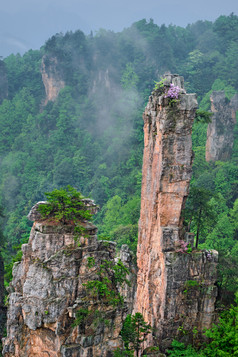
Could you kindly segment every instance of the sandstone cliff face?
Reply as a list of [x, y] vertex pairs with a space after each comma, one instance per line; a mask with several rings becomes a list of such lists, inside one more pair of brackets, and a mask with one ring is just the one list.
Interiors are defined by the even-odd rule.
[[58, 69], [57, 68], [57, 58], [55, 57], [48, 57], [44, 56], [42, 59], [41, 71], [42, 75], [42, 79], [45, 89], [46, 96], [44, 104], [45, 105], [50, 101], [55, 101], [61, 89], [65, 88], [65, 83], [62, 79], [62, 77]]
[[224, 91], [220, 91], [216, 92], [214, 91], [211, 96], [211, 109], [213, 113], [212, 122], [208, 126], [207, 132], [206, 153], [206, 161], [219, 161], [217, 160], [225, 161], [230, 159], [232, 152], [233, 145], [234, 139], [233, 130], [236, 123], [236, 112], [238, 109], [238, 93], [233, 97], [230, 102], [226, 99]]
[[[191, 331], [195, 326], [200, 331], [205, 327], [209, 327], [212, 322], [216, 292], [214, 285], [216, 278], [216, 269], [217, 253], [213, 252], [209, 261], [205, 252], [194, 252], [190, 254], [179, 252], [180, 240], [189, 239], [192, 244], [192, 234], [183, 235], [181, 213], [188, 193], [192, 170], [192, 152], [191, 131], [197, 105], [196, 96], [192, 94], [187, 94], [183, 88], [183, 78], [176, 75], [166, 75], [165, 92], [168, 91], [171, 82], [180, 88], [179, 102], [173, 106], [169, 105], [169, 98], [165, 98], [161, 90], [155, 91], [150, 98], [144, 113], [144, 153], [142, 179], [141, 212], [139, 224], [137, 259], [138, 266], [137, 291], [135, 310], [141, 312], [154, 329], [154, 334], [146, 345], [157, 343], [163, 348], [167, 346], [179, 332], [178, 328], [182, 326], [184, 330]], [[190, 280], [194, 280], [197, 288], [189, 291], [186, 287]]]
[[[84, 325], [73, 326], [78, 310], [84, 306], [88, 297], [84, 285], [89, 280], [94, 279], [97, 270], [103, 261], [114, 262], [115, 258], [115, 243], [97, 240], [95, 226], [88, 222], [83, 223], [89, 236], [80, 238], [80, 247], [75, 240], [74, 227], [69, 225], [62, 225], [36, 221], [33, 226], [28, 244], [22, 246], [23, 256], [22, 261], [15, 264], [13, 271], [13, 278], [9, 300], [7, 328], [7, 337], [4, 342], [3, 356], [8, 357], [42, 357], [49, 356], [53, 357], [60, 356], [68, 357], [95, 356], [112, 356], [115, 349], [122, 346], [122, 342], [119, 333], [121, 329], [123, 316], [130, 312], [132, 307], [133, 289], [128, 287], [123, 292], [126, 302], [124, 308], [115, 308], [111, 306], [100, 304], [97, 299], [89, 297], [88, 305], [90, 310], [95, 312], [95, 317], [92, 313]], [[125, 245], [121, 252], [121, 258], [127, 267], [131, 267], [132, 261], [131, 255]], [[88, 263], [88, 258], [93, 258], [95, 263], [90, 267]]]

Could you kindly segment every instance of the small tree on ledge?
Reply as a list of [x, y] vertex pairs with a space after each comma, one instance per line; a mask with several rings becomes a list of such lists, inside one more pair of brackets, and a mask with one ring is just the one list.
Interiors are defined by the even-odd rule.
[[47, 192], [45, 193], [47, 200], [46, 204], [39, 205], [38, 210], [40, 212], [42, 219], [51, 219], [57, 222], [60, 222], [64, 224], [68, 222], [72, 222], [72, 220], [75, 225], [78, 221], [89, 220], [92, 216], [84, 201], [84, 196], [74, 188], [68, 185], [66, 188], [56, 189], [51, 192]]
[[134, 314], [136, 315], [130, 315], [132, 314], [127, 315], [126, 319], [125, 320], [120, 334], [121, 334], [127, 352], [134, 351], [136, 352], [136, 356], [139, 356], [140, 351], [142, 347], [142, 343], [146, 340], [148, 334], [151, 333], [152, 329], [150, 325], [145, 322], [142, 314], [138, 312]]

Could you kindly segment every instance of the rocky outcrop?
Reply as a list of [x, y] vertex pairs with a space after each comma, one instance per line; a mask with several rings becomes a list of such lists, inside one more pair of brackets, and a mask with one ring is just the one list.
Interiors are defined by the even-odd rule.
[[[142, 313], [146, 321], [150, 323], [153, 328], [153, 335], [148, 339], [147, 346], [155, 344], [165, 349], [171, 342], [175, 336], [179, 336], [181, 328], [185, 332], [184, 335], [192, 337], [191, 332], [194, 328], [201, 332], [203, 328], [210, 326], [213, 319], [214, 305], [216, 294], [216, 288], [214, 284], [216, 280], [216, 269], [217, 255], [215, 251], [208, 255], [204, 252], [194, 250], [189, 255], [184, 248], [186, 241], [193, 246], [193, 235], [184, 233], [181, 214], [189, 191], [189, 187], [192, 171], [192, 150], [191, 131], [197, 105], [196, 94], [187, 94], [183, 87], [183, 78], [176, 75], [167, 75], [163, 86], [158, 88], [150, 97], [143, 116], [144, 120], [144, 150], [142, 180], [141, 207], [138, 242], [137, 257], [138, 271], [135, 310]], [[180, 92], [178, 100], [172, 98], [172, 91]]]
[[56, 100], [61, 89], [65, 88], [65, 83], [62, 77], [61, 73], [58, 68], [58, 62], [56, 57], [43, 56], [42, 60], [41, 71], [42, 75], [42, 79], [45, 89], [46, 96], [44, 104], [45, 105], [50, 101], [54, 101]]
[[206, 161], [214, 161], [214, 162], [219, 160], [224, 161], [229, 160], [232, 154], [232, 150], [233, 146], [234, 138], [233, 130], [236, 123], [236, 112], [238, 109], [238, 93], [229, 101], [226, 97], [224, 91], [214, 91], [211, 96], [211, 110], [213, 114], [211, 123], [209, 123], [207, 131], [206, 154]]
[[93, 94], [97, 92], [100, 87], [101, 91], [103, 87], [106, 90], [111, 91], [112, 89], [112, 85], [111, 80], [109, 74], [109, 69], [105, 69], [107, 70], [99, 70], [98, 75], [97, 73], [97, 78], [94, 79], [93, 82], [91, 91], [92, 93]]
[[[93, 356], [112, 356], [115, 349], [122, 346], [122, 342], [119, 333], [121, 329], [123, 317], [131, 311], [134, 287], [121, 288], [125, 299], [124, 307], [115, 307], [102, 301], [96, 296], [88, 294], [85, 285], [89, 281], [97, 279], [100, 266], [106, 262], [113, 263], [117, 261], [114, 242], [97, 241], [96, 227], [89, 222], [82, 223], [86, 231], [83, 237], [75, 239], [74, 225], [64, 225], [50, 221], [36, 221], [33, 225], [28, 244], [22, 245], [23, 257], [21, 262], [16, 263], [13, 270], [13, 279], [10, 289], [7, 328], [7, 337], [4, 341], [3, 356], [8, 357], [42, 357], [49, 356], [53, 357], [60, 356], [68, 357]], [[121, 259], [127, 267], [132, 268], [132, 258], [128, 248], [124, 246], [121, 252]], [[132, 274], [128, 277], [132, 280], [136, 278]], [[80, 319], [81, 314], [85, 314], [85, 319]], [[35, 216], [34, 209], [31, 213], [31, 217]]]

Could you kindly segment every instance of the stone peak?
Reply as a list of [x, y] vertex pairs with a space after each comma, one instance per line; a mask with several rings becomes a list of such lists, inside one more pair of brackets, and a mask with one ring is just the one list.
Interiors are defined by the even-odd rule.
[[165, 73], [163, 77], [165, 86], [169, 86], [171, 84], [175, 84], [173, 85], [180, 87], [178, 88], [184, 89], [184, 79], [183, 77], [176, 74]]

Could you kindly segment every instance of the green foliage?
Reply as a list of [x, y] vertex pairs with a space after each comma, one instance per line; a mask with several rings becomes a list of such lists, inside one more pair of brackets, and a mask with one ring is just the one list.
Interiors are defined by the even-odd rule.
[[127, 225], [120, 225], [114, 229], [111, 233], [111, 239], [117, 243], [117, 247], [120, 248], [123, 244], [127, 244], [132, 252], [136, 255], [137, 245], [138, 226], [137, 224], [131, 225], [133, 224], [129, 224]]
[[168, 356], [173, 357], [194, 357], [203, 356], [195, 350], [191, 345], [186, 346], [185, 344], [175, 340], [172, 343], [172, 350], [167, 350]]
[[194, 287], [199, 287], [199, 283], [195, 280], [187, 280], [185, 283], [185, 287], [187, 288]]
[[219, 320], [218, 325], [213, 325], [213, 327], [206, 331], [206, 336], [210, 338], [210, 342], [207, 346], [204, 351], [206, 356], [212, 356], [210, 357], [221, 356], [238, 356], [238, 292], [236, 295], [236, 305], [231, 305], [230, 309], [222, 314]]
[[88, 263], [87, 264], [88, 268], [92, 268], [95, 264], [95, 260], [94, 257], [88, 257], [87, 259]]
[[126, 66], [125, 72], [124, 70], [121, 80], [121, 83], [124, 89], [135, 89], [139, 80], [138, 76], [137, 75], [133, 69], [133, 65], [130, 63], [129, 62]]
[[140, 208], [140, 199], [137, 195], [130, 199], [124, 204], [122, 198], [117, 195], [110, 199], [104, 207], [103, 214], [104, 216], [103, 221], [103, 225], [101, 225], [99, 232], [99, 236], [104, 236], [109, 238], [112, 240], [117, 242], [119, 249], [123, 244], [127, 244], [132, 251], [136, 253], [137, 242], [138, 226], [137, 221], [138, 223]]
[[129, 351], [121, 350], [119, 348], [114, 352], [113, 356], [116, 357], [133, 357], [134, 355], [133, 351]]
[[16, 92], [20, 91], [24, 88], [28, 88], [31, 93], [39, 104], [43, 97], [44, 92], [42, 79], [40, 70], [41, 64], [42, 55], [41, 51], [30, 50], [22, 56], [13, 54], [7, 57], [4, 61], [7, 69], [8, 87], [8, 98], [11, 99], [15, 96]]
[[207, 111], [197, 109], [199, 110], [196, 111], [195, 120], [196, 121], [202, 123], [210, 123], [211, 121], [211, 119], [212, 113]]
[[85, 203], [83, 202], [83, 198], [82, 194], [72, 187], [68, 185], [66, 188], [56, 189], [51, 192], [46, 192], [47, 204], [39, 205], [38, 209], [43, 219], [50, 219], [65, 224], [71, 221], [76, 222], [90, 219], [92, 215], [86, 207]]
[[142, 314], [140, 313], [135, 313], [135, 315], [130, 315], [132, 314], [127, 315], [122, 327], [121, 334], [127, 352], [128, 351], [134, 351], [136, 352], [136, 356], [139, 356], [139, 353], [142, 347], [142, 343], [146, 340], [147, 336], [151, 331], [152, 329], [150, 325], [145, 322]]
[[94, 280], [90, 280], [83, 284], [86, 288], [88, 295], [89, 296], [100, 301], [100, 303], [108, 305], [114, 307], [121, 306], [125, 303], [123, 297], [119, 291], [119, 287], [130, 284], [127, 278], [128, 270], [123, 264], [120, 260], [115, 264], [110, 261], [104, 260], [97, 271], [98, 279]]
[[93, 270], [97, 277], [93, 280], [89, 280], [82, 285], [85, 287], [85, 295], [82, 301], [82, 306], [75, 312], [75, 319], [72, 325], [73, 328], [78, 326], [82, 333], [85, 333], [87, 328], [94, 329], [100, 321], [105, 326], [109, 326], [110, 321], [106, 318], [109, 306], [112, 310], [117, 310], [123, 307], [124, 301], [122, 296], [119, 290], [129, 283], [126, 277], [129, 273], [128, 269], [124, 266], [120, 260], [116, 263], [110, 260], [102, 260], [99, 266], [96, 263], [94, 257], [87, 257], [88, 265], [87, 263], [88, 268]]
[[216, 222], [216, 215], [210, 203], [212, 197], [212, 193], [208, 190], [201, 187], [192, 186], [190, 189], [190, 194], [186, 206], [185, 215], [187, 222], [189, 231], [192, 223], [196, 231], [196, 248], [198, 247], [199, 237], [201, 231], [205, 229], [205, 224], [209, 222], [210, 224]]
[[164, 83], [166, 79], [162, 79], [158, 82], [155, 81], [154, 91], [160, 91], [162, 92], [164, 88]]
[[76, 312], [76, 316], [74, 322], [73, 321], [72, 327], [81, 326], [84, 324], [86, 318], [89, 314], [89, 310], [86, 308], [82, 308], [80, 309]]
[[236, 305], [231, 305], [230, 309], [222, 313], [219, 319], [219, 323], [206, 331], [205, 334], [209, 341], [198, 351], [194, 349], [191, 345], [186, 346], [185, 344], [178, 341], [174, 340], [171, 347], [167, 352], [170, 357], [190, 357], [194, 356], [203, 357], [223, 357], [238, 356], [238, 294], [236, 294]]

